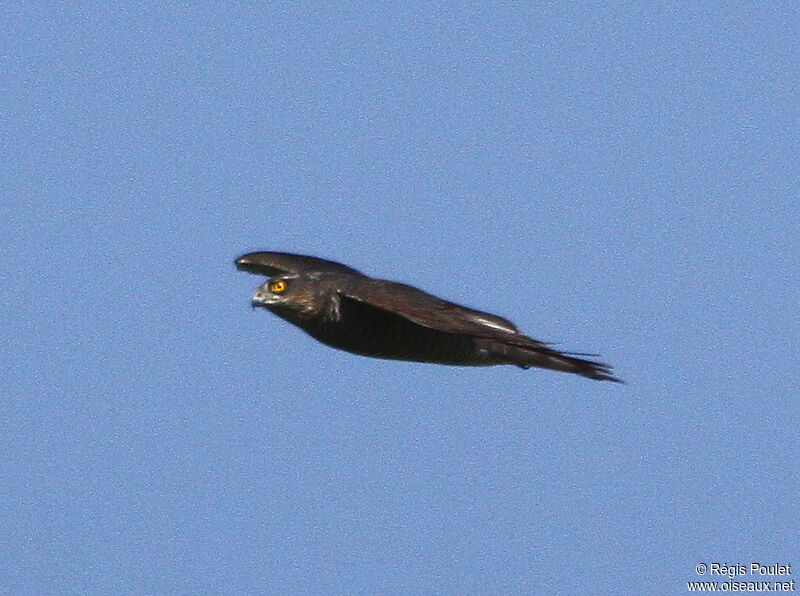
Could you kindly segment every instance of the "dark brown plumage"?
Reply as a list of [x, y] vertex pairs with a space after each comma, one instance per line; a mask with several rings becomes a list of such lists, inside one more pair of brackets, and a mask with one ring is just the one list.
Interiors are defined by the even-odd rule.
[[276, 252], [256, 252], [243, 255], [236, 260], [237, 269], [268, 276], [269, 280], [258, 289], [252, 299], [251, 306], [266, 308], [327, 345], [353, 353], [380, 358], [470, 366], [512, 364], [526, 369], [533, 366], [573, 373], [595, 379], [619, 382], [608, 365], [575, 357], [583, 355], [558, 352], [546, 344], [525, 336], [508, 320], [446, 301], [405, 284], [372, 278], [342, 264], [314, 257]]

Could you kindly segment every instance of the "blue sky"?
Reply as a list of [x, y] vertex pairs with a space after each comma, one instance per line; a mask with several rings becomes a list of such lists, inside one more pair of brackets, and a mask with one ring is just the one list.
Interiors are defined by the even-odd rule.
[[[3, 591], [16, 594], [97, 593], [300, 594], [684, 593], [700, 562], [800, 564], [798, 443], [800, 103], [800, 22], [795, 4], [484, 3], [329, 6], [313, 3], [74, 4], [67, 7], [28, 3], [2, 8], [0, 116], [1, 197], [0, 432]], [[567, 349], [601, 353], [629, 383], [625, 386], [517, 367], [463, 368], [367, 359], [329, 349], [248, 302], [260, 279], [234, 270], [233, 258], [256, 249], [319, 255], [511, 319], [527, 334]]]

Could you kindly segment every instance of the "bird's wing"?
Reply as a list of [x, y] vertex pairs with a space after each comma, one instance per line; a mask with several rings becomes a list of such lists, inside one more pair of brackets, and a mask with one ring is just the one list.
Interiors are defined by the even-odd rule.
[[464, 307], [441, 299], [404, 284], [368, 278], [353, 280], [339, 291], [340, 300], [350, 300], [369, 305], [376, 313], [384, 313], [370, 319], [379, 326], [386, 316], [400, 316], [420, 326], [446, 333], [466, 335], [496, 342], [505, 347], [502, 352], [508, 359], [508, 363], [527, 368], [534, 366], [570, 372], [596, 379], [624, 382], [613, 376], [611, 367], [603, 363], [574, 357], [588, 355], [557, 351], [547, 344], [533, 339], [523, 334], [509, 321], [498, 316]]
[[360, 278], [344, 286], [339, 292], [344, 299], [356, 300], [403, 317], [419, 325], [443, 332], [470, 335], [491, 339], [496, 339], [527, 347], [545, 348], [546, 344], [534, 340], [521, 333], [513, 323], [501, 317], [472, 309], [444, 300], [413, 287], [400, 283], [369, 278]]
[[318, 272], [345, 273], [362, 276], [362, 274], [356, 270], [340, 263], [309, 256], [277, 252], [252, 252], [239, 257], [235, 262], [237, 269], [260, 275], [271, 276], [287, 273], [296, 273], [312, 271]]

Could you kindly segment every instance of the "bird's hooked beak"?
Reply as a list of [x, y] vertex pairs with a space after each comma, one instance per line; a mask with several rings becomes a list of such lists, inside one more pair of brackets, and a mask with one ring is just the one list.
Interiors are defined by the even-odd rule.
[[273, 303], [275, 298], [263, 285], [256, 290], [251, 300], [251, 305], [252, 309], [259, 307], [266, 307]]

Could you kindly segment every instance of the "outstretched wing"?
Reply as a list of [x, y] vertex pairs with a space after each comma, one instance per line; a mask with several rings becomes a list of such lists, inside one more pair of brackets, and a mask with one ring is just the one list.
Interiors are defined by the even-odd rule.
[[309, 256], [277, 252], [252, 252], [237, 258], [235, 262], [237, 269], [269, 277], [280, 274], [288, 273], [311, 272], [346, 273], [352, 275], [364, 275], [352, 268], [336, 262]]
[[465, 307], [439, 298], [406, 284], [369, 278], [360, 278], [344, 285], [339, 292], [344, 298], [359, 301], [403, 317], [419, 325], [442, 332], [474, 336], [490, 339], [496, 339], [528, 347], [545, 348], [546, 344], [534, 340], [521, 333], [513, 323], [499, 316]]
[[573, 373], [599, 380], [623, 382], [613, 376], [612, 368], [602, 363], [575, 357], [581, 355], [560, 352], [521, 333], [511, 322], [495, 315], [471, 309], [443, 300], [407, 285], [380, 280], [360, 278], [349, 283], [339, 293], [345, 309], [348, 301], [362, 305], [361, 317], [368, 317], [372, 333], [368, 334], [373, 342], [389, 340], [388, 333], [375, 333], [375, 329], [397, 329], [397, 324], [390, 326], [385, 322], [401, 318], [408, 322], [403, 334], [408, 342], [418, 345], [417, 360], [435, 359], [445, 363], [447, 351], [457, 349], [457, 337], [469, 337], [492, 354], [501, 356], [504, 362], [526, 368], [534, 366]]

